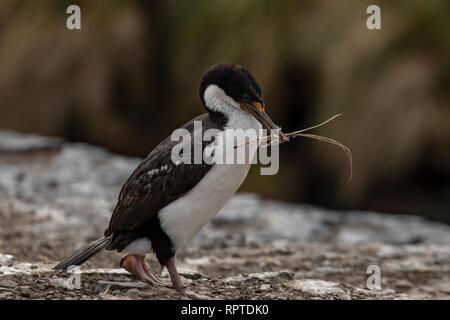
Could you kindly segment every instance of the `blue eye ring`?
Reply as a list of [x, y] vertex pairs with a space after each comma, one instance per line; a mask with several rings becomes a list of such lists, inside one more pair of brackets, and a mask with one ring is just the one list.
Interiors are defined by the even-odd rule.
[[243, 101], [247, 103], [250, 103], [251, 101], [250, 97], [248, 96], [250, 95], [244, 94], [243, 97]]

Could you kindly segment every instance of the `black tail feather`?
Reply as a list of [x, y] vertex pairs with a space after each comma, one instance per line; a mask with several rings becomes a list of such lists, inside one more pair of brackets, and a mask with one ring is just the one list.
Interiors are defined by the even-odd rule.
[[91, 257], [103, 249], [110, 241], [110, 237], [102, 237], [86, 245], [77, 251], [69, 257], [60, 262], [60, 263], [52, 269], [57, 270], [67, 270], [68, 267], [74, 265], [79, 265], [86, 261]]

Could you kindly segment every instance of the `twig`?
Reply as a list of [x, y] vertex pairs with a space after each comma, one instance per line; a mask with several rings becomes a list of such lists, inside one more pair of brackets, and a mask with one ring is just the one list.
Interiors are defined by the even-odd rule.
[[[304, 134], [303, 132], [309, 131], [316, 128], [320, 127], [342, 115], [343, 114], [338, 114], [325, 121], [317, 125], [316, 125], [290, 133], [285, 133], [284, 136], [290, 138], [300, 137], [304, 137], [326, 142], [333, 144], [341, 148], [345, 152], [349, 162], [350, 169], [349, 182], [352, 180], [353, 173], [352, 154], [350, 149], [344, 145], [330, 138], [312, 134]], [[244, 146], [249, 144], [265, 142], [269, 142], [264, 146], [266, 147], [269, 145], [273, 145], [276, 143], [281, 144], [290, 140], [282, 140], [277, 136], [265, 136], [255, 140], [248, 141], [242, 145], [236, 146], [239, 147]]]

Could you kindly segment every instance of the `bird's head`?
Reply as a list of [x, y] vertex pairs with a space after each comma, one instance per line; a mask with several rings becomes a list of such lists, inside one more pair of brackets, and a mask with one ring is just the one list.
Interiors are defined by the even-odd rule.
[[[265, 112], [264, 107], [265, 106], [261, 89], [254, 77], [242, 66], [237, 64], [216, 64], [209, 68], [204, 75], [201, 81], [199, 93], [205, 107], [209, 113], [221, 113], [225, 115], [236, 111], [248, 113], [259, 121], [263, 127], [269, 130], [275, 129], [279, 129]], [[285, 139], [284, 135], [280, 132], [281, 139]]]

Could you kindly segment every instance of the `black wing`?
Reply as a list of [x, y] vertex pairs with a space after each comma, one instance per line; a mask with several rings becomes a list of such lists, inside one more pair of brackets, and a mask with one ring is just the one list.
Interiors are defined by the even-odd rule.
[[[179, 142], [173, 141], [168, 137], [153, 150], [134, 171], [123, 186], [118, 198], [118, 202], [112, 215], [109, 226], [105, 233], [106, 236], [118, 231], [132, 230], [139, 227], [148, 220], [162, 208], [178, 198], [193, 188], [213, 166], [205, 163], [199, 164], [186, 164], [182, 163], [178, 165], [172, 162], [171, 157], [172, 148]], [[203, 121], [203, 128], [208, 125], [211, 127], [210, 119], [208, 113], [194, 119], [182, 127], [189, 130], [193, 135], [193, 121]], [[203, 150], [210, 142], [203, 142]]]

